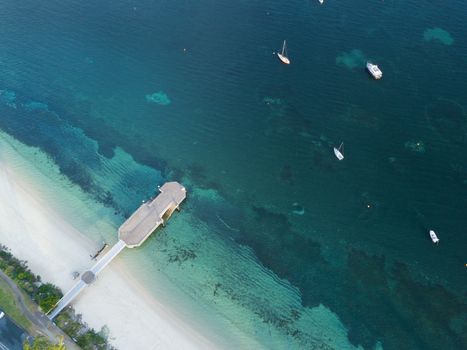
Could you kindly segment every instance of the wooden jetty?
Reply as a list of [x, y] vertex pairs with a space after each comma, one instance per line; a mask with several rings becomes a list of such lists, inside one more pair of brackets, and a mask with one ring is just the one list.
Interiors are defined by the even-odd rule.
[[125, 242], [126, 246], [131, 248], [140, 246], [159, 225], [164, 225], [166, 220], [171, 216], [174, 210], [178, 210], [181, 203], [186, 197], [186, 191], [183, 186], [176, 182], [168, 182], [159, 188], [160, 194], [151, 201], [145, 203], [138, 208], [120, 227], [118, 231], [119, 239]]
[[126, 247], [130, 248], [139, 247], [160, 225], [164, 226], [166, 221], [168, 220], [175, 210], [179, 210], [179, 206], [186, 199], [186, 188], [177, 182], [168, 182], [159, 188], [160, 193], [155, 197], [149, 201], [144, 203], [122, 224], [118, 230], [118, 234], [119, 240], [107, 253], [103, 255], [91, 269], [83, 273], [80, 280], [62, 297], [48, 316], [51, 319], [55, 318], [62, 310], [74, 300], [85, 287], [93, 283], [101, 271]]

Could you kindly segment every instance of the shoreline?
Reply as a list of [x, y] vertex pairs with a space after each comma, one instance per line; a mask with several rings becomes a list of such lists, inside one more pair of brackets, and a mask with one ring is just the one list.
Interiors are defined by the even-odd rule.
[[[92, 232], [109, 237], [113, 233], [114, 237], [112, 242], [116, 240], [116, 230], [113, 224], [105, 220], [112, 210], [102, 209], [102, 213], [95, 213], [73, 193], [68, 193], [67, 188], [72, 185], [62, 175], [63, 183], [55, 183], [53, 177], [43, 173], [18, 151], [15, 146], [23, 147], [41, 160], [51, 162], [46, 156], [36, 149], [23, 145], [6, 134], [0, 133], [0, 140], [0, 222], [0, 242], [9, 248], [13, 255], [28, 262], [30, 269], [45, 281], [57, 285], [65, 293], [74, 283], [71, 275], [73, 271], [83, 272], [93, 264], [88, 255], [94, 251], [97, 245], [91, 238], [83, 234], [81, 230], [89, 228]], [[151, 343], [151, 349], [207, 349], [219, 348], [192, 327], [173, 310], [162, 304], [149, 294], [126, 266], [123, 260], [117, 257], [103, 272], [94, 284], [86, 288], [73, 304], [76, 312], [83, 315], [83, 320], [97, 331], [105, 325], [109, 330], [109, 343], [120, 349], [146, 348]], [[55, 186], [59, 186], [60, 197], [57, 193]], [[57, 176], [61, 176], [56, 168]], [[67, 215], [75, 213], [73, 217]], [[64, 192], [61, 187], [66, 187]]]

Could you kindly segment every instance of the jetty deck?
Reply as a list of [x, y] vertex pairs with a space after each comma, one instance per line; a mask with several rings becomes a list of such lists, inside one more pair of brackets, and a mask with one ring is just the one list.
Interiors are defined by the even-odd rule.
[[152, 200], [142, 205], [121, 225], [118, 231], [119, 239], [125, 242], [127, 247], [138, 247], [144, 242], [157, 227], [164, 224], [166, 219], [170, 217], [174, 210], [178, 210], [180, 204], [186, 197], [186, 191], [183, 186], [176, 182], [168, 182], [159, 188], [160, 194]]
[[165, 225], [165, 223], [175, 210], [179, 210], [179, 206], [186, 199], [186, 190], [182, 185], [177, 182], [168, 182], [159, 188], [160, 194], [143, 204], [122, 224], [118, 230], [119, 241], [88, 270], [83, 273], [79, 281], [62, 297], [48, 315], [51, 320], [55, 317], [78, 296], [85, 287], [93, 283], [96, 279], [98, 274], [126, 247], [132, 248], [138, 247], [161, 225]]

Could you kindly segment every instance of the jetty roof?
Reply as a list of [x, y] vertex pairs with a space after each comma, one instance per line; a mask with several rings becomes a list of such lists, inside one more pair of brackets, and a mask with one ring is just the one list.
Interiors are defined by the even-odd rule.
[[118, 231], [119, 239], [125, 242], [128, 247], [135, 247], [140, 246], [159, 225], [164, 224], [165, 220], [172, 214], [174, 210], [179, 208], [180, 203], [186, 198], [186, 190], [182, 185], [177, 182], [168, 182], [159, 188], [160, 194], [151, 200], [141, 205], [120, 227]]

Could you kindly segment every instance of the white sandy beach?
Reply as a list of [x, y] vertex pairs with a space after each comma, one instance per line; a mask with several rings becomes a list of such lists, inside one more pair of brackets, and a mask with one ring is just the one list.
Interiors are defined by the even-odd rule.
[[[67, 194], [67, 187], [74, 187], [65, 179], [60, 177], [57, 169], [55, 174], [45, 174], [31, 164], [31, 157], [37, 157], [42, 162], [47, 161], [46, 157], [38, 151], [20, 144], [7, 135], [0, 133], [0, 243], [7, 246], [16, 257], [27, 261], [32, 271], [41, 276], [44, 281], [58, 285], [64, 292], [74, 284], [71, 275], [74, 270], [82, 272], [93, 264], [89, 256], [100, 245], [82, 233], [84, 229], [114, 231], [116, 241], [116, 230], [83, 202], [76, 192]], [[113, 345], [120, 349], [203, 349], [216, 348], [213, 344], [195, 330], [175, 313], [149, 295], [125, 266], [124, 259], [117, 257], [102, 273], [94, 284], [86, 289], [73, 304], [77, 312], [82, 314], [85, 321], [97, 330], [106, 324], [109, 329]], [[27, 158], [23, 157], [23, 152], [29, 152]]]

